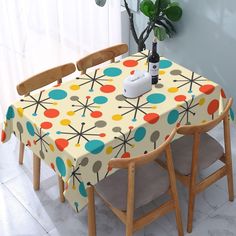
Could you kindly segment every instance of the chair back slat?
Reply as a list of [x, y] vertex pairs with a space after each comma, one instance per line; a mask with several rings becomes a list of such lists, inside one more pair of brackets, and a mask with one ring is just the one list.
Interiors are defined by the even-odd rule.
[[139, 156], [135, 157], [127, 158], [115, 158], [110, 160], [108, 165], [113, 168], [128, 168], [130, 164], [131, 163], [135, 163], [135, 166], [139, 166], [144, 165], [156, 159], [165, 151], [166, 151], [174, 137], [176, 133], [176, 128], [174, 128], [169, 136], [159, 147], [152, 151], [147, 153], [148, 154], [143, 154]]
[[230, 99], [228, 99], [227, 103], [223, 112], [217, 118], [213, 120], [202, 124], [196, 125], [185, 125], [181, 126], [177, 129], [177, 133], [179, 134], [188, 135], [192, 135], [195, 133], [205, 133], [209, 131], [219, 124], [219, 123], [227, 117], [229, 112], [230, 107], [232, 106], [233, 100], [231, 97]]
[[17, 91], [19, 95], [26, 95], [33, 91], [43, 87], [53, 82], [58, 81], [58, 83], [61, 83], [63, 77], [64, 77], [74, 72], [76, 69], [75, 65], [72, 63], [68, 63], [48, 70], [40, 73], [31, 77], [17, 85]]
[[110, 60], [113, 62], [115, 61], [115, 57], [119, 56], [127, 52], [128, 52], [128, 48], [127, 44], [119, 44], [96, 52], [86, 56], [78, 61], [77, 61], [76, 65], [78, 70], [81, 71], [83, 72], [81, 73], [86, 73], [86, 71], [87, 69], [95, 66]]

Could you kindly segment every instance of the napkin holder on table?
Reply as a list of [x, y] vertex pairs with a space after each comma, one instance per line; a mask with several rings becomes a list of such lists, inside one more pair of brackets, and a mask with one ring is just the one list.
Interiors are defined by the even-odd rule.
[[123, 80], [123, 95], [128, 98], [134, 98], [138, 97], [151, 90], [152, 89], [152, 85], [151, 76], [148, 72], [145, 71], [135, 70], [134, 74], [129, 76]]

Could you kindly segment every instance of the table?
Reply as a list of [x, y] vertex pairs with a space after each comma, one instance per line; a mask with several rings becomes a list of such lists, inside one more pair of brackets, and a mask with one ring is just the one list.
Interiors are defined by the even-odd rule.
[[2, 141], [7, 142], [13, 133], [37, 155], [47, 163], [55, 172], [61, 176], [66, 183], [65, 197], [78, 213], [87, 203], [87, 194], [86, 190], [87, 184], [94, 184], [116, 171], [108, 167], [108, 163], [111, 158], [129, 158], [152, 150], [164, 141], [174, 127], [183, 124], [194, 124], [208, 121], [218, 116], [222, 110], [226, 101], [226, 96], [222, 88], [217, 84], [163, 57], [160, 62], [160, 80], [158, 84], [153, 86], [152, 90], [140, 97], [133, 99], [127, 99], [122, 94], [122, 79], [133, 73], [135, 69], [147, 70], [147, 61], [148, 51], [143, 51], [120, 61], [92, 71], [84, 75], [74, 74], [76, 78], [61, 84], [23, 98], [9, 107], [6, 116], [6, 120], [2, 134]]

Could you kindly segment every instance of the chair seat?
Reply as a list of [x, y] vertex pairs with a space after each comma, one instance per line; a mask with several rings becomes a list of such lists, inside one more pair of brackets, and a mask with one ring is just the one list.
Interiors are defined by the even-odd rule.
[[[169, 179], [167, 171], [154, 162], [136, 168], [135, 177], [135, 209], [136, 209], [148, 203], [162, 195], [168, 191], [169, 185]], [[95, 187], [97, 193], [99, 194], [115, 207], [121, 210], [125, 211], [127, 207], [127, 199], [128, 177], [128, 171], [125, 169], [121, 169], [99, 182]]]
[[[193, 136], [187, 136], [187, 135], [178, 139], [171, 143], [172, 153], [173, 157], [173, 161], [175, 169], [176, 170], [180, 173], [184, 175], [189, 175], [191, 172], [192, 155], [193, 141]], [[199, 170], [205, 169], [221, 158], [224, 153], [223, 147], [212, 137], [206, 133], [205, 133], [201, 135], [199, 151], [199, 161], [198, 159]], [[165, 161], [165, 157], [163, 155], [160, 160]]]

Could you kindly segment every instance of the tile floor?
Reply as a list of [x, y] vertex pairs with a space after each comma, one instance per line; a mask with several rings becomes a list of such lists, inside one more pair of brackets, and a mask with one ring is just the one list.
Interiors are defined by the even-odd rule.
[[[75, 235], [82, 236], [87, 235], [87, 210], [86, 208], [77, 215], [67, 203], [61, 204], [58, 198], [57, 178], [52, 170], [42, 163], [41, 187], [40, 191], [34, 192], [32, 185], [32, 155], [30, 151], [26, 149], [24, 166], [19, 166], [17, 161], [18, 157], [18, 141], [13, 137], [7, 144], [0, 144], [0, 236], [27, 235], [49, 235], [53, 236], [66, 235], [66, 236]], [[197, 198], [194, 221], [193, 236], [236, 236], [236, 201], [232, 203], [228, 201], [226, 179], [224, 178], [209, 188], [203, 193], [199, 194]], [[124, 226], [103, 204], [99, 199], [96, 199], [97, 217], [97, 236], [119, 236], [124, 235]], [[174, 214], [171, 213], [154, 222], [141, 231], [137, 232], [134, 236], [176, 236], [177, 232], [175, 228], [175, 223]], [[187, 201], [188, 196], [187, 192], [178, 182], [178, 187], [183, 219], [185, 234], [190, 235], [186, 233]], [[138, 210], [137, 215], [141, 214], [158, 205], [166, 198], [159, 199]], [[232, 148], [233, 158], [236, 158], [236, 128], [232, 126]], [[213, 136], [222, 141], [222, 127], [219, 127], [211, 132]], [[205, 176], [221, 164], [217, 163], [214, 166], [202, 172], [201, 177]], [[234, 168], [234, 172], [236, 175], [236, 162], [233, 160]]]

